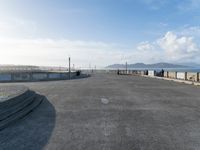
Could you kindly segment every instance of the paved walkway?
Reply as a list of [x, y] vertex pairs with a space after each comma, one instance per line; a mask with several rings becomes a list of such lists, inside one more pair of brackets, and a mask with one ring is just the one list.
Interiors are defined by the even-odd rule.
[[89, 78], [67, 81], [40, 82], [30, 83], [23, 83], [27, 86], [41, 94], [46, 96], [46, 100], [32, 113], [12, 126], [0, 132], [0, 149], [38, 150], [42, 149], [49, 150], [200, 150], [200, 87], [167, 81], [141, 77], [127, 76], [120, 76], [108, 74], [97, 74]]

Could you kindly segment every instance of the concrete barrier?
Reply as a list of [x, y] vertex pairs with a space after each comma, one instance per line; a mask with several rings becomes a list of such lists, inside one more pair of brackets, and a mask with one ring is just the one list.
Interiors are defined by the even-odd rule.
[[198, 82], [199, 80], [199, 73], [191, 72], [187, 72], [186, 80], [193, 81], [194, 81]]
[[59, 79], [61, 77], [59, 73], [49, 73], [49, 79]]
[[186, 74], [188, 73], [182, 72], [177, 72], [177, 79], [185, 80], [186, 78]]
[[11, 74], [3, 73], [4, 74], [0, 74], [0, 81], [10, 81], [12, 79]]
[[[10, 72], [8, 73], [0, 73], [0, 82], [9, 82], [32, 81], [41, 81], [54, 80], [58, 80], [69, 79], [69, 73], [67, 72]], [[77, 78], [76, 72], [71, 72], [70, 77], [73, 78]]]
[[155, 76], [155, 70], [148, 70], [148, 76]]
[[137, 75], [137, 71], [136, 70], [132, 70], [132, 74], [135, 75]]
[[164, 77], [167, 78], [168, 78], [168, 71], [164, 71]]
[[141, 72], [141, 75], [146, 75], [146, 73], [143, 69]]
[[43, 80], [47, 80], [48, 78], [48, 73], [33, 73], [32, 75], [32, 79], [38, 81]]
[[127, 70], [128, 74], [132, 74], [132, 70], [128, 70], [128, 72]]
[[168, 72], [168, 78], [171, 78], [176, 79], [177, 77], [177, 72]]
[[[172, 80], [176, 80], [177, 82], [180, 81], [178, 82], [183, 82], [184, 79], [184, 83], [188, 83], [187, 82], [191, 84], [200, 85], [200, 73], [196, 72], [182, 72], [170, 71], [166, 71], [162, 70], [159, 72], [160, 71], [148, 70], [128, 70], [126, 73], [126, 70], [122, 69], [123, 70], [119, 70], [119, 74], [123, 75], [127, 74], [143, 76], [156, 77], [154, 78], [159, 77], [165, 77], [161, 79]], [[117, 69], [114, 73], [116, 72], [116, 75], [118, 70]]]
[[16, 73], [12, 74], [12, 80], [19, 81], [27, 81], [31, 79], [31, 77], [30, 73]]

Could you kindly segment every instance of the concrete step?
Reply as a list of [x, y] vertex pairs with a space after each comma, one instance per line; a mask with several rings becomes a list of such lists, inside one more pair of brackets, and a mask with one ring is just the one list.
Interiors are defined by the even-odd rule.
[[0, 103], [0, 110], [2, 110], [8, 108], [17, 104], [21, 101], [24, 100], [32, 94], [33, 92], [29, 90], [26, 91], [16, 96], [5, 101]]
[[5, 119], [15, 113], [19, 111], [31, 103], [34, 99], [36, 94], [34, 93], [36, 92], [32, 92], [29, 97], [25, 99], [20, 101], [20, 102], [15, 105], [13, 105], [10, 107], [5, 108], [0, 111], [0, 121], [4, 120]]
[[24, 117], [32, 111], [38, 106], [39, 106], [44, 98], [43, 96], [35, 95], [34, 99], [26, 106], [11, 115], [5, 119], [1, 121], [0, 122], [0, 130], [1, 130], [14, 123], [18, 120]]
[[24, 102], [31, 97], [35, 95], [35, 92], [33, 91], [28, 90], [27, 92], [20, 96], [17, 96], [17, 98], [8, 99], [6, 103], [2, 104], [0, 108], [0, 114], [4, 112], [5, 110], [9, 110], [11, 108], [17, 106], [15, 105], [19, 105]]

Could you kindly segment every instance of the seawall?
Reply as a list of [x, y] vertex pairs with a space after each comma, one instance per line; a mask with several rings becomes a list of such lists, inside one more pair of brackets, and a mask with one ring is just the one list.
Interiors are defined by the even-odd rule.
[[63, 80], [77, 78], [79, 76], [81, 76], [81, 74], [77, 74], [77, 72], [71, 72], [69, 75], [69, 72], [47, 72], [43, 71], [39, 72], [40, 71], [32, 72], [22, 72], [18, 71], [16, 72], [13, 71], [9, 72], [1, 72], [0, 75], [0, 82], [20, 82], [37, 81], [42, 81], [59, 80]]
[[[110, 70], [106, 69], [108, 70], [97, 70], [93, 71], [95, 74], [95, 72], [100, 73], [112, 73], [120, 75], [134, 75], [148, 77], [161, 79], [174, 81], [179, 82], [181, 82], [189, 84], [200, 85], [200, 73], [198, 72], [185, 72], [171, 71], [167, 71], [161, 70], [163, 71], [149, 70], [116, 70]], [[91, 72], [92, 71], [87, 70], [87, 72]]]

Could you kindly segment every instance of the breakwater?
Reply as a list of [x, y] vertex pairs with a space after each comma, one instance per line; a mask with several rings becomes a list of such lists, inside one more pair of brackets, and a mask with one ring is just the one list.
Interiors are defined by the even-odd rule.
[[161, 77], [173, 79], [183, 80], [195, 82], [200, 82], [200, 73], [198, 72], [182, 72], [172, 71], [168, 71], [160, 70], [162, 71], [148, 70], [111, 70], [111, 72], [114, 72], [119, 74], [120, 76], [120, 74], [135, 75], [148, 76], [155, 77], [153, 76], [157, 77]]
[[14, 72], [16, 71], [12, 71], [10, 72], [0, 72], [0, 82], [17, 82], [40, 81], [58, 80], [65, 80], [71, 78], [71, 79], [76, 78], [80, 76], [80, 72], [71, 72], [69, 75], [69, 72], [52, 72], [48, 71], [48, 72], [43, 71], [27, 72], [20, 71]]
[[87, 72], [91, 74], [94, 73], [111, 73], [122, 75], [133, 75], [149, 77], [160, 77], [164, 79], [173, 79], [183, 81], [198, 82], [199, 84], [200, 80], [200, 72], [188, 72], [178, 71], [174, 71], [158, 70], [160, 71], [152, 70], [120, 70], [113, 70], [115, 69], [110, 70], [106, 69], [105, 70], [101, 69], [103, 70], [92, 70], [94, 71], [88, 70], [84, 70], [84, 72]]

